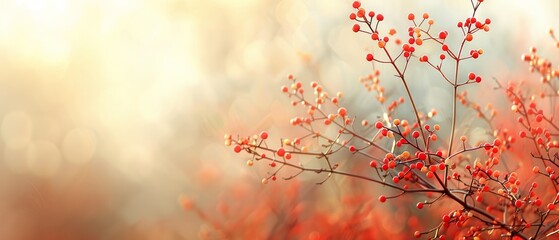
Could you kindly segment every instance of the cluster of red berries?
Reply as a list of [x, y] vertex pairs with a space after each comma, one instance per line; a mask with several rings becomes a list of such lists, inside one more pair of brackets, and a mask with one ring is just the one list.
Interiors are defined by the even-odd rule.
[[[559, 194], [550, 198], [534, 180], [529, 186], [522, 180], [526, 178], [521, 170], [511, 170], [501, 164], [516, 142], [516, 132], [505, 128], [491, 129], [490, 134], [494, 140], [474, 142], [466, 136], [455, 137], [458, 102], [471, 109], [490, 126], [494, 126], [495, 109], [489, 103], [484, 110], [468, 98], [466, 92], [459, 93], [458, 89], [464, 85], [482, 82], [482, 77], [477, 73], [471, 72], [466, 74], [459, 71], [459, 62], [478, 58], [485, 53], [483, 49], [462, 50], [474, 40], [474, 34], [480, 31], [489, 32], [491, 19], [479, 20], [475, 17], [478, 8], [483, 1], [472, 1], [473, 14], [456, 25], [463, 34], [456, 48], [451, 48], [450, 37], [454, 32], [447, 30], [434, 31], [434, 21], [427, 12], [417, 16], [411, 12], [406, 17], [411, 23], [404, 41], [396, 37], [396, 30], [381, 31], [381, 24], [385, 19], [384, 15], [366, 10], [358, 0], [352, 3], [353, 11], [348, 18], [356, 22], [352, 27], [352, 31], [368, 34], [380, 53], [368, 52], [365, 57], [365, 61], [385, 64], [393, 67], [407, 95], [387, 98], [384, 87], [380, 83], [380, 71], [376, 69], [372, 73], [360, 79], [367, 90], [376, 93], [376, 98], [384, 110], [376, 120], [363, 119], [360, 126], [353, 125], [356, 119], [342, 104], [343, 93], [329, 94], [324, 87], [317, 82], [310, 82], [310, 89], [290, 74], [287, 78], [291, 83], [281, 87], [281, 91], [293, 100], [291, 105], [304, 108], [304, 115], [291, 118], [291, 125], [304, 129], [305, 133], [295, 138], [281, 139], [279, 147], [272, 147], [267, 131], [258, 135], [234, 139], [226, 134], [226, 145], [234, 145], [233, 149], [235, 153], [246, 152], [252, 157], [246, 163], [251, 167], [258, 160], [267, 160], [273, 169], [262, 182], [267, 183], [269, 179], [274, 180], [284, 165], [304, 172], [327, 173], [326, 179], [335, 174], [365, 179], [384, 186], [398, 193], [381, 195], [377, 199], [383, 203], [410, 193], [424, 193], [429, 200], [417, 202], [415, 208], [420, 209], [440, 203], [441, 199], [446, 199], [454, 204], [449, 211], [444, 210], [439, 226], [426, 231], [416, 231], [413, 236], [431, 235], [432, 238], [445, 239], [444, 232], [454, 227], [464, 229], [461, 234], [466, 238], [475, 238], [496, 230], [503, 236], [514, 236], [527, 239], [526, 233], [539, 237], [541, 226], [552, 223], [549, 217], [559, 200]], [[555, 172], [559, 167], [558, 141], [559, 127], [555, 125], [553, 115], [547, 115], [538, 99], [559, 96], [551, 81], [559, 76], [559, 69], [553, 69], [551, 62], [540, 57], [534, 48], [521, 59], [530, 63], [530, 70], [541, 75], [541, 82], [551, 87], [553, 91], [543, 92], [538, 95], [527, 95], [524, 88], [512, 85], [503, 88], [512, 103], [512, 112], [519, 115], [518, 122], [521, 129], [517, 135], [522, 139], [532, 141], [537, 152], [531, 156], [540, 161], [545, 168], [533, 167], [531, 176], [545, 176], [558, 193], [559, 175]], [[417, 59], [421, 63], [416, 65], [433, 67], [453, 91], [452, 125], [444, 129], [432, 119], [438, 112], [434, 109], [426, 113], [419, 111], [409, 87], [406, 72], [411, 59]], [[341, 170], [342, 161], [337, 158], [338, 154], [367, 159], [372, 175], [359, 175]], [[403, 105], [409, 106], [415, 119], [409, 120], [396, 117], [398, 108]], [[323, 160], [324, 167], [310, 169], [300, 160], [306, 157]], [[434, 44], [438, 58], [418, 54], [426, 44]], [[451, 61], [456, 68], [443, 69], [442, 61]], [[439, 140], [441, 136], [448, 137], [448, 142]], [[537, 230], [528, 230], [533, 226], [539, 226]]]

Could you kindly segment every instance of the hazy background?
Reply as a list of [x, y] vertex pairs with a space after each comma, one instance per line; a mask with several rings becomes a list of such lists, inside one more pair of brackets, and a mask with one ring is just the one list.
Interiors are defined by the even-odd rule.
[[[247, 135], [266, 129], [281, 129], [292, 115], [288, 100], [278, 92], [289, 72], [307, 81], [320, 80], [332, 93], [342, 89], [348, 97], [344, 105], [368, 118], [377, 113], [369, 109], [374, 98], [363, 90], [356, 78], [372, 71], [363, 58], [372, 45], [367, 35], [352, 33], [349, 18], [352, 1], [286, 0], [156, 0], [148, 1], [120, 0], [17, 0], [9, 1], [1, 0], [0, 8], [0, 239], [195, 239], [204, 224], [195, 215], [183, 211], [177, 203], [177, 197], [183, 194], [211, 209], [230, 186], [241, 183], [258, 184], [264, 173], [245, 167], [244, 160], [223, 146], [223, 133]], [[480, 35], [476, 47], [483, 47], [486, 53], [474, 67], [488, 79], [492, 76], [503, 79], [526, 72], [519, 56], [532, 45], [550, 49], [549, 56], [558, 54], [547, 34], [548, 27], [559, 27], [558, 1], [487, 0], [478, 16], [492, 18], [491, 31]], [[451, 35], [457, 36], [456, 22], [470, 15], [469, 1], [363, 1], [363, 5], [407, 25], [406, 17], [411, 8], [418, 15], [427, 10], [436, 21], [436, 29], [448, 28]], [[426, 96], [422, 104], [444, 110], [449, 107], [437, 100], [449, 96], [442, 88], [416, 83], [413, 91], [424, 91]], [[416, 72], [421, 79], [426, 73]]]

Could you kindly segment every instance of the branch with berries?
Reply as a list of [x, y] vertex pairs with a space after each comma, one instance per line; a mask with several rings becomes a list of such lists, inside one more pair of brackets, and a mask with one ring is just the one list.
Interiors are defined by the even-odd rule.
[[[485, 3], [481, 0], [471, 0], [471, 15], [456, 23], [456, 29], [440, 29], [428, 13], [406, 15], [409, 26], [400, 36], [396, 29], [385, 26], [387, 19], [383, 14], [366, 10], [359, 1], [353, 2], [349, 19], [353, 22], [352, 31], [366, 35], [372, 42], [373, 50], [365, 54], [365, 60], [371, 64], [372, 73], [359, 79], [367, 91], [374, 93], [381, 108], [377, 119], [362, 119], [344, 104], [344, 93], [331, 94], [318, 82], [305, 83], [292, 75], [287, 76], [288, 83], [280, 89], [302, 113], [290, 120], [291, 125], [301, 131], [300, 135], [273, 140], [267, 130], [255, 135], [241, 136], [225, 135], [225, 144], [232, 147], [235, 153], [243, 153], [247, 165], [267, 164], [269, 171], [261, 182], [265, 184], [282, 180], [291, 180], [303, 174], [319, 174], [322, 178], [316, 184], [324, 184], [334, 176], [338, 176], [363, 180], [390, 190], [390, 195], [378, 195], [378, 202], [383, 203], [404, 198], [425, 199], [416, 203], [416, 209], [424, 211], [444, 206], [445, 211], [434, 220], [431, 228], [415, 230], [409, 234], [418, 238], [445, 239], [451, 231], [466, 239], [504, 238], [517, 239], [542, 239], [555, 237], [558, 232], [559, 216], [555, 209], [559, 199], [558, 189], [559, 145], [559, 125], [555, 120], [557, 102], [559, 70], [553, 68], [551, 62], [539, 56], [534, 48], [521, 58], [530, 64], [530, 71], [540, 74], [541, 92], [531, 92], [521, 84], [495, 82], [511, 103], [512, 113], [518, 115], [518, 122], [505, 127], [494, 119], [498, 111], [491, 103], [484, 109], [467, 95], [465, 88], [477, 89], [483, 78], [478, 73], [464, 71], [463, 63], [470, 60], [472, 65], [481, 59], [485, 51], [473, 45], [476, 35], [490, 31], [491, 20], [477, 17], [478, 9]], [[432, 108], [419, 107], [417, 103], [422, 96], [414, 95], [411, 86], [417, 77], [409, 73], [411, 68], [432, 70], [440, 79], [432, 79], [452, 93], [450, 99], [441, 99], [452, 109], [447, 114]], [[472, 113], [481, 120], [492, 140], [471, 143], [466, 135], [458, 136], [459, 120]], [[381, 80], [380, 66], [388, 66], [391, 78], [396, 79], [404, 96], [388, 96]], [[450, 127], [444, 128], [432, 118], [439, 114], [445, 114]], [[360, 172], [348, 167], [348, 155], [353, 165], [368, 167], [367, 171]], [[511, 169], [507, 163], [518, 163], [533, 165], [529, 169], [518, 167]], [[521, 140], [527, 142], [531, 147], [521, 149], [513, 148]]]

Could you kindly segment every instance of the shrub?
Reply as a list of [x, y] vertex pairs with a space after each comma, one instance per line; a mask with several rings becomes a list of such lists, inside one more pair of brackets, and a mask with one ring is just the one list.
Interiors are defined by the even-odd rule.
[[[443, 239], [447, 238], [482, 239], [490, 238], [539, 239], [557, 237], [559, 219], [555, 207], [559, 202], [558, 169], [559, 126], [555, 120], [559, 71], [533, 48], [520, 58], [529, 64], [530, 71], [540, 75], [539, 83], [526, 81], [504, 83], [497, 79], [488, 79], [479, 73], [466, 71], [464, 64], [479, 64], [485, 51], [475, 47], [476, 36], [490, 31], [491, 20], [477, 16], [478, 10], [485, 2], [472, 0], [471, 15], [458, 22], [452, 29], [441, 29], [427, 13], [409, 13], [407, 17], [410, 27], [402, 31], [386, 27], [389, 16], [369, 10], [358, 1], [353, 2], [349, 19], [354, 23], [348, 26], [356, 33], [363, 34], [372, 40], [373, 50], [364, 55], [363, 61], [371, 62], [372, 73], [359, 79], [367, 91], [373, 92], [382, 108], [377, 119], [361, 118], [344, 104], [344, 93], [330, 93], [318, 82], [305, 82], [292, 75], [287, 76], [288, 83], [279, 90], [292, 100], [292, 106], [302, 109], [302, 114], [291, 119], [291, 126], [304, 130], [300, 136], [279, 138], [265, 131], [251, 136], [225, 136], [225, 144], [232, 147], [234, 152], [243, 154], [248, 166], [266, 163], [269, 169], [261, 183], [267, 184], [281, 180], [292, 180], [304, 173], [323, 175], [320, 185], [336, 175], [382, 186], [376, 193], [379, 204], [391, 203], [406, 208], [416, 208], [411, 212], [412, 218], [426, 220], [411, 225], [408, 234], [418, 238]], [[418, 107], [417, 101], [426, 96], [411, 90], [410, 81], [436, 81], [451, 93], [450, 99], [439, 99], [450, 106], [451, 112], [440, 112], [427, 106]], [[478, 102], [483, 100], [471, 100], [466, 90], [481, 91], [480, 83], [497, 88], [493, 94], [500, 92], [510, 101], [510, 109], [496, 109], [490, 102], [483, 108]], [[460, 128], [460, 121], [472, 114], [476, 115], [480, 126], [493, 137], [490, 141], [476, 139], [475, 133]], [[422, 79], [409, 73], [410, 67], [436, 72], [438, 79]], [[383, 84], [385, 78], [398, 83], [404, 95], [387, 94]], [[388, 66], [394, 77], [381, 77], [379, 66]], [[380, 236], [380, 232], [364, 231], [354, 236]], [[367, 219], [356, 211], [354, 216]], [[400, 216], [385, 216], [397, 220]], [[439, 114], [447, 117], [435, 119]], [[360, 184], [353, 180], [347, 184]]]

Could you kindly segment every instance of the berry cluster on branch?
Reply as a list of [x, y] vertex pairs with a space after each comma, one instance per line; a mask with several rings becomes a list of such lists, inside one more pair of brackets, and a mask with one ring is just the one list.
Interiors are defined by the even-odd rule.
[[[293, 101], [291, 105], [301, 109], [302, 114], [290, 120], [291, 126], [302, 129], [303, 135], [276, 140], [266, 131], [250, 136], [225, 135], [225, 144], [232, 147], [235, 153], [244, 153], [249, 167], [261, 162], [268, 165], [269, 170], [262, 183], [293, 179], [304, 173], [320, 174], [323, 178], [318, 184], [324, 183], [334, 175], [364, 180], [391, 190], [391, 194], [379, 195], [378, 202], [383, 203], [403, 198], [420, 199], [415, 205], [418, 210], [429, 211], [443, 205], [451, 207], [432, 221], [432, 226], [425, 229], [416, 229], [410, 234], [418, 238], [442, 239], [459, 236], [464, 239], [543, 239], [557, 236], [559, 219], [555, 207], [559, 202], [558, 182], [559, 156], [557, 152], [559, 127], [555, 120], [555, 113], [558, 90], [559, 69], [554, 69], [550, 61], [538, 55], [534, 47], [520, 59], [530, 64], [530, 70], [541, 75], [540, 92], [532, 92], [523, 86], [526, 82], [503, 84], [496, 80], [497, 88], [503, 91], [511, 103], [512, 114], [518, 115], [518, 124], [503, 126], [494, 122], [498, 111], [491, 103], [484, 109], [469, 97], [463, 87], [482, 83], [483, 78], [477, 73], [464, 71], [461, 65], [464, 61], [479, 61], [485, 51], [472, 45], [476, 35], [490, 31], [491, 20], [478, 18], [477, 13], [484, 0], [471, 0], [471, 15], [456, 24], [457, 29], [439, 29], [428, 13], [406, 15], [410, 25], [401, 37], [396, 29], [385, 27], [386, 17], [381, 13], [366, 10], [359, 1], [353, 2], [349, 18], [353, 23], [352, 32], [368, 35], [375, 49], [365, 55], [365, 60], [372, 64], [372, 73], [359, 79], [367, 90], [374, 93], [379, 104], [383, 107], [378, 119], [359, 119], [359, 115], [344, 106], [343, 92], [330, 93], [318, 82], [305, 83], [290, 74], [287, 78], [288, 83], [280, 90]], [[409, 83], [416, 80], [409, 72], [409, 68], [425, 68], [435, 72], [440, 78], [428, 81], [438, 81], [452, 93], [450, 99], [444, 99], [452, 109], [447, 115], [450, 127], [444, 128], [432, 119], [441, 112], [436, 109], [422, 112], [416, 103], [421, 96], [413, 95]], [[460, 114], [473, 114], [483, 121], [493, 141], [470, 143], [467, 136], [456, 136]], [[388, 65], [405, 96], [387, 96], [381, 80], [381, 72], [376, 65]], [[354, 162], [369, 169], [365, 172], [356, 172], [344, 167], [348, 154], [351, 158], [368, 160]], [[523, 168], [509, 169], [506, 161], [515, 161], [532, 166], [528, 172]], [[519, 150], [513, 147], [520, 140], [534, 147]], [[450, 42], [449, 36], [459, 35], [457, 42]], [[283, 174], [286, 168], [296, 169], [295, 173]], [[426, 54], [417, 54], [423, 49], [429, 49]], [[401, 113], [406, 111], [411, 112], [409, 116]], [[465, 113], [457, 110], [462, 106]], [[451, 232], [458, 235], [445, 235]]]

